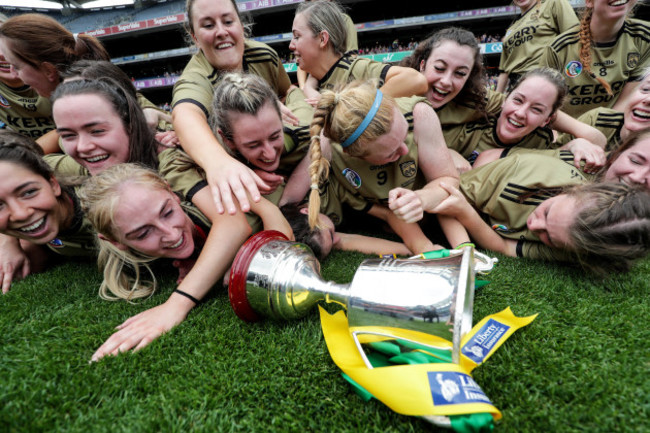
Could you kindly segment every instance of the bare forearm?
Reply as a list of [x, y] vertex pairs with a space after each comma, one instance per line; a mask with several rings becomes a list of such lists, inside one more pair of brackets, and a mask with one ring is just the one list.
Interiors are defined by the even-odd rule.
[[480, 216], [476, 211], [472, 209], [472, 212], [466, 212], [459, 216], [459, 220], [461, 223], [467, 230], [474, 241], [483, 248], [502, 253], [511, 256], [515, 256], [514, 249], [510, 248], [510, 244], [507, 239], [503, 238], [494, 231], [486, 222], [482, 220]]
[[430, 182], [424, 187], [416, 192], [422, 203], [422, 206], [425, 212], [430, 212], [441, 202], [450, 195], [447, 191], [440, 187], [440, 182], [457, 188], [459, 185], [459, 179], [452, 177], [441, 177]]
[[250, 234], [251, 230], [242, 214], [223, 217], [231, 219], [229, 223], [223, 224], [223, 218], [219, 225], [213, 225], [209, 233], [204, 246], [194, 266], [178, 287], [178, 289], [189, 294], [198, 299], [202, 299], [216, 283], [220, 281], [231, 264], [239, 248]]
[[396, 242], [384, 239], [378, 238], [355, 234], [339, 233], [340, 240], [334, 247], [337, 249], [347, 251], [358, 251], [365, 254], [376, 254], [380, 255], [385, 254], [412, 255], [413, 253], [408, 249], [404, 243]]
[[583, 138], [600, 147], [605, 148], [607, 140], [604, 134], [597, 129], [578, 120], [558, 110], [556, 118], [552, 124], [552, 128], [562, 132], [567, 133], [577, 138]]
[[210, 128], [204, 115], [198, 107], [192, 106], [188, 102], [175, 107], [173, 113], [174, 127], [182, 147], [192, 158], [198, 165], [207, 170], [207, 168], [217, 160], [231, 157], [218, 141]]
[[289, 203], [296, 203], [301, 201], [307, 194], [310, 188], [310, 183], [309, 166], [311, 162], [309, 155], [306, 155], [293, 171], [286, 183], [282, 196], [278, 204], [280, 206]]
[[501, 72], [503, 73], [500, 73], [498, 78], [496, 90], [498, 92], [504, 93], [506, 89], [508, 81], [508, 74], [505, 72]]
[[389, 69], [385, 83], [381, 88], [382, 92], [394, 97], [408, 97], [416, 95], [423, 95], [428, 90], [428, 84], [426, 78], [419, 72], [411, 68], [404, 68], [402, 67], [394, 66]]
[[405, 245], [411, 252], [415, 254], [433, 250], [435, 246], [426, 236], [422, 231], [420, 227], [417, 223], [407, 223], [398, 217], [388, 209], [382, 206], [374, 205], [368, 213], [387, 222], [391, 228], [402, 240]]
[[59, 145], [59, 135], [56, 130], [52, 130], [37, 139], [36, 138], [36, 142], [43, 150], [44, 154], [61, 153], [61, 149]]
[[459, 221], [452, 217], [442, 215], [438, 215], [438, 220], [450, 246], [454, 248], [463, 243], [470, 242], [470, 237], [465, 228]]

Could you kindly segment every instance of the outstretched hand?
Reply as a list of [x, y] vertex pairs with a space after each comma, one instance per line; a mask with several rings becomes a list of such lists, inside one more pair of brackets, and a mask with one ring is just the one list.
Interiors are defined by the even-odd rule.
[[7, 243], [0, 248], [0, 281], [2, 285], [2, 294], [6, 294], [10, 289], [12, 282], [25, 278], [30, 272], [30, 262], [27, 256], [20, 246]]
[[117, 331], [92, 355], [91, 361], [95, 362], [108, 355], [113, 356], [131, 350], [137, 351], [151, 343], [151, 342], [183, 321], [193, 305], [188, 306], [189, 300], [177, 300], [178, 296], [172, 296], [169, 300], [160, 305], [144, 311], [128, 319], [120, 325], [116, 327]]

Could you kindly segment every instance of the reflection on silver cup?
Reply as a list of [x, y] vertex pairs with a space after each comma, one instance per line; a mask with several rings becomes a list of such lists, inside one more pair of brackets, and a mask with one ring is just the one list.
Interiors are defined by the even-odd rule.
[[439, 259], [366, 259], [358, 268], [350, 285], [324, 281], [320, 276], [320, 265], [307, 245], [289, 241], [280, 232], [266, 231], [253, 236], [239, 251], [232, 266], [229, 283], [229, 297], [235, 313], [244, 321], [255, 321], [263, 317], [278, 319], [291, 319], [303, 317], [319, 301], [338, 303], [346, 308], [350, 328], [377, 327], [412, 330], [434, 335], [453, 343], [452, 358], [458, 363], [461, 337], [471, 330], [474, 288], [474, 270], [473, 249], [467, 247], [463, 254]]

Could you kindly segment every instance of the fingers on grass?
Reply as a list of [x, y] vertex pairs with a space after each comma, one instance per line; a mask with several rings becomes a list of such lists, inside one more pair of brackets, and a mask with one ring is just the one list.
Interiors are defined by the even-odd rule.
[[2, 276], [2, 293], [5, 294], [8, 292], [11, 286], [12, 280], [12, 273], [7, 271], [5, 271]]

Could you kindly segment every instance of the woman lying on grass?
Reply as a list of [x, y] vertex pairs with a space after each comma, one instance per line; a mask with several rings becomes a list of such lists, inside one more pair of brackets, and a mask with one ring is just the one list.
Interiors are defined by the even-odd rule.
[[43, 270], [48, 263], [54, 259], [55, 253], [66, 256], [94, 257], [96, 253], [94, 243], [95, 233], [91, 226], [85, 219], [78, 202], [75, 189], [59, 182], [50, 167], [41, 157], [43, 151], [34, 141], [20, 134], [9, 131], [0, 131], [0, 278], [3, 294], [8, 291], [13, 280], [26, 277], [29, 273]]
[[[92, 359], [97, 360], [108, 354], [113, 355], [131, 348], [139, 349], [161, 334], [182, 321], [187, 314], [224, 275], [240, 245], [239, 238], [232, 236], [222, 236], [217, 244], [207, 239], [214, 222], [190, 203], [182, 203], [177, 195], [173, 193], [167, 183], [154, 171], [132, 164], [120, 164], [103, 171], [85, 182], [79, 194], [88, 218], [97, 229], [99, 238], [99, 267], [105, 271], [99, 295], [108, 300], [123, 299], [130, 300], [151, 295], [156, 288], [155, 276], [147, 264], [156, 258], [174, 259], [181, 272], [178, 287], [166, 303], [135, 316], [118, 326], [119, 330], [96, 351]], [[278, 209], [271, 205], [260, 215], [267, 229], [279, 230], [292, 239], [292, 233]], [[142, 336], [133, 333], [133, 328], [145, 317], [154, 313], [159, 320], [149, 325], [149, 332]], [[153, 281], [143, 281], [140, 275], [144, 269], [148, 272]], [[248, 233], [251, 227], [244, 227], [229, 227]], [[224, 248], [233, 254], [221, 254]], [[146, 200], [133, 199], [146, 196]]]
[[417, 219], [417, 209], [453, 217], [463, 225], [450, 243], [468, 242], [467, 232], [479, 246], [511, 256], [566, 261], [578, 261], [585, 267], [602, 272], [628, 270], [634, 260], [645, 256], [650, 246], [650, 193], [646, 187], [618, 182], [589, 183], [581, 172], [571, 165], [552, 157], [533, 154], [519, 154], [462, 174], [459, 190], [450, 185], [436, 185], [435, 198], [443, 191], [449, 196], [438, 205], [428, 206], [429, 188], [414, 192], [391, 190], [391, 207], [397, 215], [409, 221]]
[[387, 221], [413, 254], [428, 251], [437, 248], [424, 234], [417, 224], [403, 224], [386, 208], [391, 188], [402, 187], [416, 189], [428, 183], [436, 184], [443, 181], [457, 185], [458, 175], [445, 144], [437, 117], [429, 103], [422, 97], [400, 98], [395, 99], [378, 91], [372, 82], [353, 82], [337, 91], [323, 90], [311, 127], [309, 183], [311, 189], [309, 200], [309, 221], [312, 228], [318, 224], [318, 214], [322, 212], [320, 187], [325, 185], [330, 175], [347, 194], [337, 198], [357, 210]]
[[[186, 163], [187, 155], [176, 149], [164, 148], [156, 141], [136, 100], [112, 80], [77, 80], [61, 84], [53, 95], [53, 114], [63, 146], [68, 156], [50, 156], [58, 170], [80, 174], [89, 173], [94, 176], [115, 165], [127, 162], [137, 163], [163, 172], [173, 191], [180, 193], [183, 199], [192, 202], [212, 223], [213, 228], [208, 233], [200, 259], [191, 272], [180, 282], [179, 289], [199, 300], [218, 281], [240, 246], [250, 234], [251, 228], [243, 212], [237, 211], [234, 215], [219, 214], [205, 181], [198, 172]], [[193, 305], [185, 296], [174, 293], [165, 303], [139, 314], [127, 322], [111, 339], [112, 348], [96, 354], [96, 356], [127, 350], [133, 347], [142, 347], [183, 320]], [[270, 212], [275, 212], [280, 225], [287, 227], [278, 209], [266, 200], [261, 200], [252, 204], [253, 212], [262, 215], [268, 207]], [[139, 196], [133, 203], [141, 201]]]
[[[264, 80], [255, 75], [230, 73], [225, 76], [215, 88], [210, 121], [214, 134], [220, 137], [224, 146], [231, 154], [254, 170], [269, 185], [276, 188], [264, 197], [276, 204], [280, 201], [286, 180], [305, 157], [309, 144], [309, 127], [301, 126], [295, 127], [283, 125], [277, 102], [277, 96]], [[309, 229], [307, 222], [307, 209], [289, 205], [281, 209], [294, 230], [299, 230], [301, 234], [297, 241], [308, 244], [321, 259], [328, 255], [332, 248], [359, 251], [371, 254], [392, 253], [408, 255], [410, 251], [400, 243], [364, 236], [335, 232], [332, 220], [325, 213], [320, 216], [321, 229]], [[287, 98], [287, 106], [304, 122], [310, 123], [314, 108], [304, 102], [304, 98], [294, 98], [303, 94], [296, 88]], [[338, 206], [330, 215], [339, 222], [342, 216]]]

